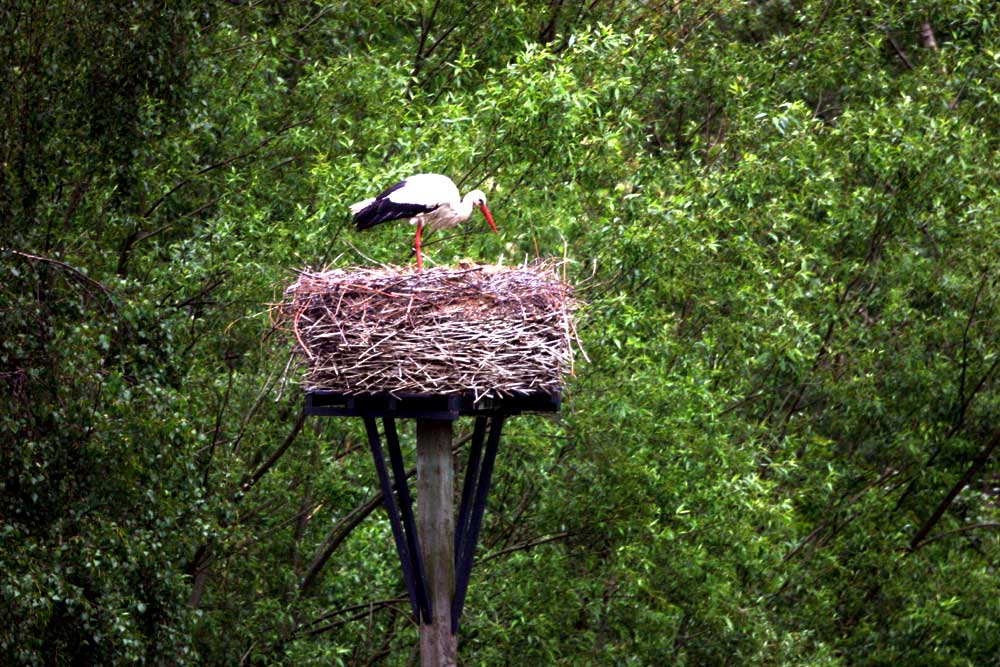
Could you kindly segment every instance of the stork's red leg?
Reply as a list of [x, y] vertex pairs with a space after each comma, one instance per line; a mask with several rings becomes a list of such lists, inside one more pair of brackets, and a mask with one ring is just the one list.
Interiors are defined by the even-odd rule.
[[416, 230], [415, 247], [417, 263], [417, 270], [422, 271], [421, 237], [422, 229], [422, 221], [418, 221]]

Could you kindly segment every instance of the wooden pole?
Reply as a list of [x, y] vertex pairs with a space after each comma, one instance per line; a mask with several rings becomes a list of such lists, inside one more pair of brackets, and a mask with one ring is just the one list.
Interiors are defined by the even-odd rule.
[[418, 517], [420, 539], [426, 571], [432, 608], [432, 623], [420, 625], [420, 643], [421, 667], [452, 667], [456, 666], [457, 646], [456, 637], [451, 631], [451, 609], [455, 591], [454, 516], [454, 472], [452, 456], [452, 421], [418, 419], [416, 426], [417, 439]]

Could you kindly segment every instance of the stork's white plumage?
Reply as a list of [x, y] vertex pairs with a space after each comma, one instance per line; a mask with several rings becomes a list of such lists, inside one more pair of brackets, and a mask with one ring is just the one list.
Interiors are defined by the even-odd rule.
[[388, 188], [377, 196], [351, 205], [352, 219], [359, 231], [387, 221], [405, 219], [417, 226], [415, 244], [418, 270], [422, 270], [421, 235], [425, 226], [431, 231], [455, 226], [469, 219], [475, 206], [479, 208], [494, 231], [498, 232], [486, 202], [485, 194], [480, 190], [474, 190], [461, 197], [458, 189], [451, 179], [439, 174], [416, 174], [405, 179]]

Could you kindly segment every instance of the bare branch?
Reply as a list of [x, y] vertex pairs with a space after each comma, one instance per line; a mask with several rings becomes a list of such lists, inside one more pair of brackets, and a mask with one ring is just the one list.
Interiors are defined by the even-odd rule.
[[569, 531], [564, 531], [537, 538], [509, 546], [483, 557], [480, 562], [484, 562], [496, 559], [514, 552], [531, 550], [533, 548], [540, 545], [558, 541], [571, 537], [573, 533]]
[[[142, 218], [148, 218], [166, 199], [179, 190], [192, 182], [199, 176], [241, 160], [257, 152], [288, 131], [297, 127], [305, 125], [311, 122], [311, 117], [302, 120], [291, 122], [284, 125], [275, 132], [242, 153], [204, 167], [178, 182], [172, 188], [162, 195], [142, 214]], [[126, 252], [131, 248], [128, 244], [122, 251]]]
[[440, 4], [440, 0], [435, 1], [429, 16], [425, 21], [421, 16], [421, 31], [414, 59], [414, 64], [411, 73], [411, 80], [415, 80], [419, 74], [423, 61], [426, 56], [424, 52], [426, 42], [433, 25]]
[[915, 69], [914, 66], [893, 35], [890, 33], [888, 36], [889, 41], [895, 52], [907, 69], [911, 70]]
[[998, 430], [990, 441], [984, 446], [962, 477], [949, 491], [934, 511], [912, 538], [909, 547], [911, 552], [919, 548], [926, 537], [943, 516], [958, 495], [971, 481], [975, 476], [985, 465], [993, 452], [1000, 443], [1000, 430]]
[[240, 485], [240, 490], [245, 493], [256, 484], [277, 462], [289, 448], [301, 430], [304, 424], [306, 413], [302, 409], [293, 428], [281, 445], [273, 452], [271, 456], [250, 475], [244, 478]]
[[963, 526], [953, 529], [944, 531], [926, 539], [917, 546], [914, 551], [928, 544], [945, 538], [954, 535], [980, 529], [991, 529], [1000, 528], [1000, 522], [986, 522]]
[[[300, 595], [304, 595], [314, 586], [320, 572], [334, 552], [343, 542], [351, 532], [357, 526], [382, 503], [383, 497], [379, 492], [361, 505], [354, 509], [334, 525], [327, 534], [320, 548], [316, 553], [309, 568], [299, 588]], [[453, 453], [459, 451], [463, 445], [471, 439], [471, 432], [457, 441], [453, 447]], [[415, 467], [406, 471], [406, 479], [413, 477], [417, 472]]]
[[108, 288], [96, 280], [88, 276], [80, 270], [65, 262], [44, 256], [32, 254], [11, 248], [6, 248], [10, 253], [32, 261], [40, 262], [61, 268], [68, 273], [71, 277], [84, 284], [95, 288], [101, 292], [106, 298], [112, 309], [116, 311], [116, 306]]
[[887, 468], [875, 479], [867, 484], [857, 492], [837, 502], [826, 513], [829, 517], [823, 521], [782, 558], [782, 562], [788, 562], [805, 547], [819, 538], [825, 529], [833, 523], [842, 508], [852, 505], [874, 488], [881, 485], [891, 478], [899, 474], [899, 471], [893, 468]]

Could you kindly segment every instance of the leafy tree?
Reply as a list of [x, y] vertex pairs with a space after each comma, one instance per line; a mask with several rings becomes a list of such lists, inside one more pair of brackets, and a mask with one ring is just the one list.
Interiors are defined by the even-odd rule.
[[997, 557], [998, 330], [1000, 48], [994, 3], [646, 2], [384, 3], [83, 3], [68, 1], [0, 7], [4, 122], [0, 124], [0, 377], [7, 389], [0, 452], [0, 655], [10, 664], [409, 664], [415, 635], [361, 433], [353, 423], [303, 419], [297, 387], [283, 383], [288, 343], [270, 334], [266, 311], [297, 267], [409, 261], [408, 232], [388, 226], [354, 237], [345, 207], [409, 172], [438, 171], [487, 190], [501, 238], [468, 228], [427, 243], [428, 262], [566, 255], [568, 274], [588, 303], [579, 326], [584, 347], [559, 420], [515, 419], [506, 435], [462, 629], [460, 651], [467, 664], [980, 665], [998, 653]]

